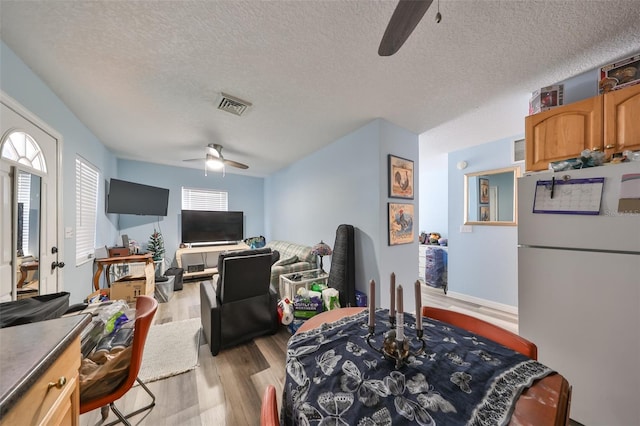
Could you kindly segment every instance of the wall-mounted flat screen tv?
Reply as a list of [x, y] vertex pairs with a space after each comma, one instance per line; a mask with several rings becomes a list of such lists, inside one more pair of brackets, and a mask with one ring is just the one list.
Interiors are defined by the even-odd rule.
[[244, 235], [243, 224], [243, 211], [212, 211], [190, 210], [182, 210], [181, 215], [182, 242], [189, 244], [197, 243], [196, 244], [236, 242], [242, 240]]
[[109, 192], [107, 202], [107, 213], [132, 214], [136, 215], [167, 216], [169, 189], [162, 188], [116, 179], [110, 179]]

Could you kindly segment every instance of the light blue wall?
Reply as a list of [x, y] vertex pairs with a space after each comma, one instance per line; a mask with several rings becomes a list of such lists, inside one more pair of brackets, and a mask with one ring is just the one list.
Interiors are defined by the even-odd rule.
[[[44, 82], [27, 67], [4, 43], [0, 41], [0, 89], [62, 136], [62, 166], [61, 170], [62, 180], [61, 189], [64, 208], [62, 221], [63, 227], [75, 229], [75, 155], [80, 155], [100, 170], [101, 179], [116, 176], [116, 159]], [[60, 242], [61, 259], [67, 264], [61, 271], [62, 290], [71, 292], [71, 303], [79, 302], [92, 292], [93, 261], [77, 267], [75, 265], [75, 238], [70, 238]], [[104, 187], [101, 186], [98, 200], [97, 235], [97, 245], [111, 244], [117, 234], [116, 227], [106, 217], [104, 205]]]
[[[464, 220], [464, 174], [497, 169], [512, 166], [511, 157], [511, 145], [515, 139], [522, 139], [522, 134], [466, 149], [449, 153], [449, 232], [449, 245], [448, 268], [449, 291], [512, 306], [517, 306], [517, 228], [513, 226], [487, 226], [473, 225], [471, 234], [458, 231]], [[467, 161], [468, 167], [463, 170], [458, 170], [455, 165], [460, 161]]]
[[449, 220], [448, 215], [448, 154], [439, 154], [431, 156], [427, 155], [423, 155], [421, 150], [420, 157], [420, 168], [419, 179], [420, 185], [419, 204], [420, 208], [419, 227], [419, 231], [429, 232], [437, 232], [444, 238], [448, 238], [448, 224]]
[[130, 181], [169, 189], [168, 215], [164, 217], [108, 214], [112, 221], [116, 222], [121, 234], [127, 234], [130, 239], [135, 239], [144, 249], [155, 227], [161, 230], [165, 246], [165, 263], [175, 265], [175, 252], [181, 241], [181, 187], [228, 191], [229, 211], [244, 211], [244, 231], [245, 237], [264, 235], [264, 180], [260, 178], [244, 176], [228, 173], [223, 177], [221, 173], [210, 172], [205, 177], [203, 170], [168, 166], [150, 163], [119, 159], [117, 163], [118, 178]]
[[[344, 223], [355, 226], [356, 278], [356, 289], [368, 292], [368, 282], [372, 279], [376, 280], [378, 297], [376, 305], [388, 308], [389, 298], [389, 277], [391, 272], [396, 272], [398, 284], [411, 285], [416, 280], [417, 262], [417, 240], [412, 244], [389, 247], [387, 243], [387, 201], [407, 202], [415, 205], [415, 216], [419, 214], [417, 199], [418, 189], [418, 136], [384, 120], [378, 119], [371, 122], [322, 149], [267, 178], [265, 182], [265, 208], [268, 239], [285, 240], [311, 245], [323, 240], [333, 246], [337, 226]], [[415, 161], [414, 167], [416, 200], [392, 200], [388, 198], [387, 165], [389, 153]], [[405, 291], [405, 305], [408, 310], [413, 310], [414, 297], [412, 291]]]

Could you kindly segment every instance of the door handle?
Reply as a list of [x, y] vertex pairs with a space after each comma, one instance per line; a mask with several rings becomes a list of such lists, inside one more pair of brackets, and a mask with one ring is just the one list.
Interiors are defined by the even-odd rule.
[[54, 261], [51, 265], [51, 270], [53, 271], [56, 267], [61, 268], [62, 268], [66, 265], [65, 264], [64, 262], [60, 262]]

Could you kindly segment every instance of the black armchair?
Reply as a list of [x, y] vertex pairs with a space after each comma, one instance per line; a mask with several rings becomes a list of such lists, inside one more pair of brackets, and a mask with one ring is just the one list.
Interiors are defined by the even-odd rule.
[[270, 272], [272, 261], [271, 248], [228, 252], [220, 254], [218, 260], [218, 274], [213, 277], [213, 281], [204, 281], [200, 286], [201, 309], [201, 320], [205, 337], [210, 346], [212, 355], [217, 355], [221, 349], [237, 345], [261, 335], [275, 333], [278, 328], [277, 303], [277, 293], [270, 286]]

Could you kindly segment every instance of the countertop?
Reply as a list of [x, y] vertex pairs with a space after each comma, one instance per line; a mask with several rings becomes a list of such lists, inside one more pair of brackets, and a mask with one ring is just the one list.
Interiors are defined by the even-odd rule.
[[91, 316], [86, 314], [77, 315], [0, 329], [0, 418], [9, 411], [64, 351], [91, 321]]

